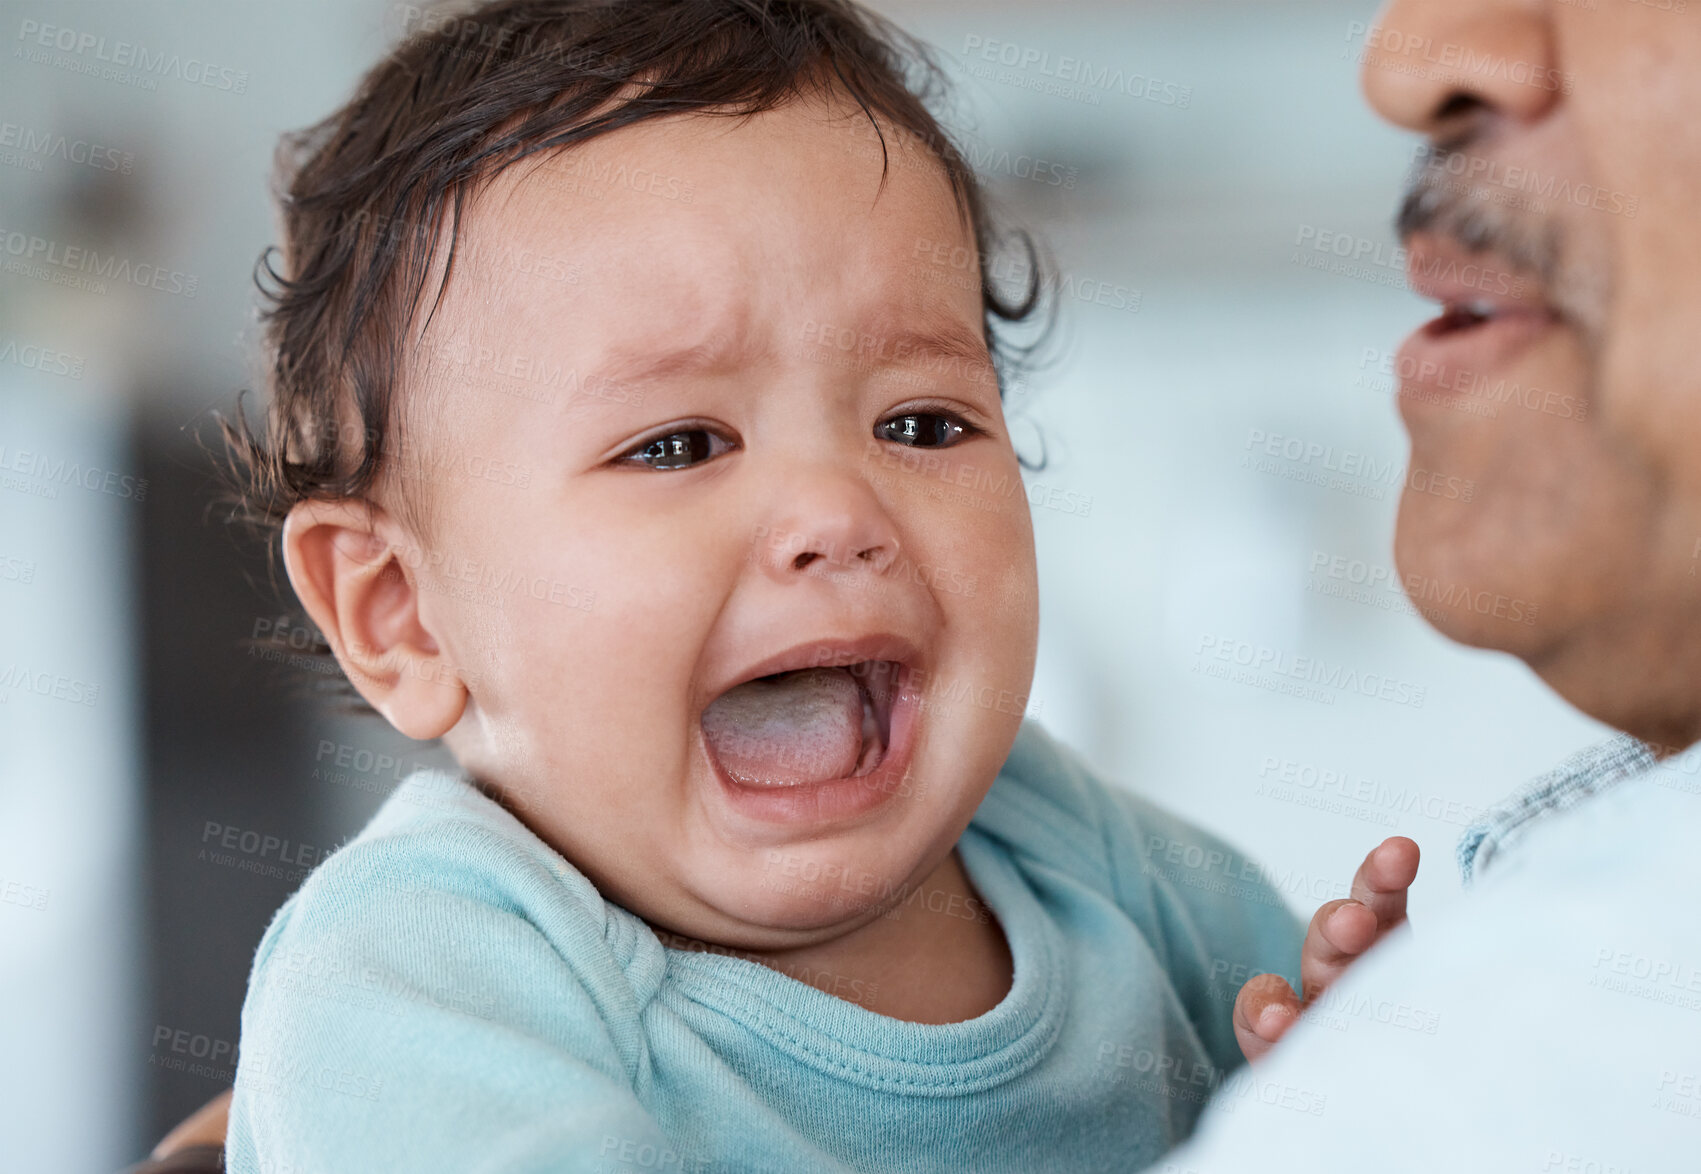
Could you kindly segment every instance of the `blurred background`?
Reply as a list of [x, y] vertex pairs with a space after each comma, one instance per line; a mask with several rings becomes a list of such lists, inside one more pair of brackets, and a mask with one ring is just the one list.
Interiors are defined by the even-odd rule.
[[[1403, 287], [1389, 224], [1414, 144], [1376, 122], [1357, 96], [1354, 48], [1375, 7], [1364, 0], [1034, 0], [1028, 3], [881, 0], [880, 8], [933, 44], [958, 81], [958, 119], [969, 154], [1005, 211], [1045, 239], [1067, 275], [1054, 362], [1014, 388], [1009, 406], [1051, 457], [1030, 479], [1043, 589], [1042, 653], [1029, 711], [1108, 775], [1239, 842], [1299, 909], [1342, 894], [1360, 857], [1386, 834], [1412, 835], [1426, 854], [1414, 921], [1457, 898], [1451, 847], [1477, 810], [1604, 732], [1548, 694], [1515, 660], [1456, 648], [1434, 635], [1391, 586], [1391, 533], [1405, 451], [1385, 358], [1428, 311]], [[0, 98], [0, 915], [0, 1137], [11, 1170], [116, 1170], [232, 1079], [246, 969], [267, 920], [322, 854], [357, 830], [400, 776], [440, 753], [305, 699], [282, 670], [307, 636], [281, 620], [263, 561], [237, 545], [213, 502], [208, 414], [255, 385], [253, 262], [274, 238], [268, 174], [277, 136], [325, 116], [420, 11], [384, 0], [5, 2]], [[1301, 697], [1212, 673], [1219, 649], [1307, 658], [1397, 682], [1400, 701], [1322, 686]], [[126, 66], [122, 43], [182, 58], [176, 72]], [[76, 249], [120, 257], [128, 271], [91, 275]], [[1065, 82], [1064, 56], [1092, 63]]]

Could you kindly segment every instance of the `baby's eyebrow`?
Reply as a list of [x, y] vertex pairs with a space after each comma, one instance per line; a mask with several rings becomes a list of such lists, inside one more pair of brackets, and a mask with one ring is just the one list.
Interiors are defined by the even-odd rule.
[[914, 357], [930, 357], [983, 363], [990, 362], [990, 353], [984, 338], [953, 319], [928, 324], [895, 326], [887, 333], [874, 332], [874, 336], [883, 344], [879, 352], [896, 360]]
[[910, 320], [883, 319], [857, 330], [820, 324], [805, 345], [825, 353], [832, 362], [853, 361], [859, 370], [904, 370], [928, 378], [968, 379], [996, 386], [996, 366], [986, 337], [963, 323], [949, 316], [932, 315]]

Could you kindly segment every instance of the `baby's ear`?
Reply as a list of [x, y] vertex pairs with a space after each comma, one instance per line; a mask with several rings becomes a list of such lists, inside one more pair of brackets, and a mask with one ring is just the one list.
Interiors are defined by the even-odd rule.
[[410, 549], [404, 530], [380, 508], [366, 502], [307, 500], [292, 507], [283, 527], [282, 545], [287, 574], [306, 611], [325, 636], [340, 666], [359, 693], [401, 733], [421, 741], [441, 737], [459, 721], [469, 696], [466, 686], [421, 615], [418, 579], [402, 554]]

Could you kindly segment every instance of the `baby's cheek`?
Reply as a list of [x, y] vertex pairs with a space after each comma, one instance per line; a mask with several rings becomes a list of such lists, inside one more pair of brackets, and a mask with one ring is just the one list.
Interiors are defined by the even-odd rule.
[[976, 582], [975, 598], [988, 620], [1014, 633], [1037, 627], [1038, 615], [1038, 574], [1033, 528], [1025, 495], [1019, 495], [1005, 504], [997, 516], [981, 527], [968, 548], [976, 552], [974, 575]]
[[974, 702], [942, 707], [959, 710], [955, 718], [984, 728], [1008, 726], [1025, 712], [1037, 651], [1038, 625], [1037, 569], [1031, 544], [1023, 534], [1005, 532], [1003, 544], [994, 544], [991, 534], [979, 547], [974, 561], [962, 563], [961, 594], [934, 587], [949, 631], [931, 694], [938, 701]]

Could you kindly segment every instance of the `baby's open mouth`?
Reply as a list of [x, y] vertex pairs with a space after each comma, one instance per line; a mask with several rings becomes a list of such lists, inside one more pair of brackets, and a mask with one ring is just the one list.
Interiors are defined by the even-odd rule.
[[902, 666], [894, 660], [866, 660], [838, 666], [801, 668], [756, 678], [729, 689], [706, 707], [700, 719], [707, 750], [731, 780], [746, 787], [779, 788], [867, 775], [879, 766], [889, 745], [893, 702]]

